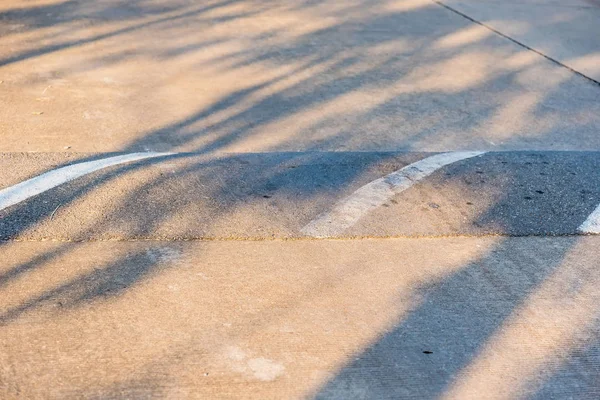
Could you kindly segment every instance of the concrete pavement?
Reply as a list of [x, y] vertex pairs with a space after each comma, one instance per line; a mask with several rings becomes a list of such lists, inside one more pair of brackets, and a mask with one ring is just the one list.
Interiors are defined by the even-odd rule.
[[[125, 4], [112, 1], [11, 1], [0, 4], [3, 45], [0, 50], [0, 130], [3, 134], [0, 152], [38, 151], [50, 152], [174, 151], [205, 152], [332, 151], [569, 150], [600, 150], [600, 98], [597, 85], [561, 66], [429, 0], [273, 1], [214, 0], [208, 1], [136, 1]], [[595, 6], [582, 11], [589, 22], [545, 20], [541, 34], [553, 43], [593, 62], [599, 53]], [[501, 7], [495, 2], [467, 3], [478, 12], [484, 8], [503, 17], [512, 10], [521, 18], [514, 24], [534, 35], [539, 25], [539, 3]], [[567, 25], [581, 40], [564, 37]], [[561, 6], [556, 13], [572, 11]]]
[[4, 398], [134, 398], [322, 398], [345, 399], [449, 398], [460, 399], [503, 398], [597, 398], [598, 392], [598, 237], [578, 238], [480, 238], [238, 242], [97, 242], [93, 243], [13, 242], [2, 244], [2, 305], [0, 317], [2, 391]]
[[595, 81], [600, 83], [600, 43], [589, 38], [600, 36], [600, 28], [597, 21], [600, 15], [600, 3], [596, 0], [538, 1], [516, 2], [457, 0], [446, 0], [442, 3], [516, 41]]
[[600, 201], [600, 86], [598, 82], [600, 19], [597, 0], [499, 2], [495, 1], [363, 0], [338, 1], [186, 0], [8, 0], [0, 4], [0, 399], [186, 399], [190, 398], [459, 399], [595, 399], [600, 397], [599, 263]]

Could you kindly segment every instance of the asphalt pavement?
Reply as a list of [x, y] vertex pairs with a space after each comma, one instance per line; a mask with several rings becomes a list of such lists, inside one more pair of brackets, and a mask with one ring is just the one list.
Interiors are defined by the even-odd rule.
[[303, 228], [330, 213], [361, 190], [370, 194], [378, 192], [371, 184], [433, 157], [432, 153], [410, 153], [334, 152], [235, 154], [209, 159], [192, 153], [159, 154], [155, 157], [102, 168], [8, 206], [2, 205], [12, 187], [24, 191], [18, 185], [50, 171], [59, 172], [69, 167], [119, 156], [112, 154], [80, 156], [79, 160], [68, 154], [22, 154], [4, 158], [0, 182], [5, 189], [0, 192], [0, 238], [6, 240], [129, 240], [296, 239], [313, 237], [352, 238], [510, 235], [515, 236], [557, 236], [578, 235], [580, 227], [600, 205], [600, 152], [543, 152], [524, 151], [520, 152], [488, 152], [443, 166], [405, 190], [394, 192], [374, 206], [362, 199], [346, 214], [357, 215], [351, 226], [337, 219], [327, 221], [329, 234], [315, 235]]

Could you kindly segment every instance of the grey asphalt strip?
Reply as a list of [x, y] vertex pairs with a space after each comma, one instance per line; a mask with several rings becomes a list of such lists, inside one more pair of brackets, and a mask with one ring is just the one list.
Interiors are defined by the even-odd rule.
[[[182, 240], [205, 239], [286, 239], [303, 237], [302, 228], [367, 184], [435, 154], [431, 153], [361, 153], [324, 152], [320, 153], [273, 153], [233, 154], [211, 159], [194, 154], [182, 154], [107, 167], [51, 189], [0, 211], [0, 238], [4, 240], [121, 240], [144, 239]], [[444, 166], [364, 215], [355, 224], [332, 237], [406, 237], [472, 235], [573, 235], [600, 203], [600, 152], [491, 152]], [[82, 161], [112, 157], [116, 154], [23, 154], [0, 154], [0, 190], [46, 172]]]

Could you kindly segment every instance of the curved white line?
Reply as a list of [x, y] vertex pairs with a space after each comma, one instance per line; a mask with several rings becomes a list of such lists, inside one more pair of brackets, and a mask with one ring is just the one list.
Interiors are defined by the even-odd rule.
[[116, 165], [140, 160], [150, 158], [170, 155], [174, 153], [142, 152], [144, 153], [134, 153], [116, 156], [98, 160], [84, 162], [59, 168], [45, 173], [30, 179], [4, 189], [0, 190], [0, 211], [60, 185], [101, 169]]
[[486, 152], [450, 152], [431, 156], [411, 164], [386, 176], [371, 182], [357, 190], [351, 195], [337, 203], [332, 210], [319, 216], [304, 227], [301, 231], [304, 235], [319, 238], [325, 238], [338, 235], [353, 225], [368, 212], [384, 204], [395, 195], [409, 188], [418, 181], [430, 175], [437, 170], [449, 164], [465, 159], [481, 155]]
[[600, 234], [600, 204], [588, 217], [580, 226], [577, 230], [581, 233], [594, 234]]

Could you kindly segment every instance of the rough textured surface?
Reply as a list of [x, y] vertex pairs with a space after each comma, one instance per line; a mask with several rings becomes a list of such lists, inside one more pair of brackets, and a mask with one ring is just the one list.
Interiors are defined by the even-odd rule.
[[[109, 168], [60, 186], [0, 212], [0, 237], [6, 239], [28, 239], [59, 238], [65, 240], [242, 238], [265, 239], [302, 237], [301, 228], [362, 186], [432, 154], [422, 153], [321, 153], [285, 153], [235, 154], [211, 159], [193, 154], [182, 154]], [[431, 236], [504, 234], [509, 235], [568, 235], [577, 233], [577, 229], [600, 203], [600, 152], [500, 152], [460, 161], [444, 167], [364, 216], [357, 224], [335, 236], [344, 237]], [[31, 165], [48, 166], [62, 165], [74, 161], [72, 156], [35, 154], [0, 158], [6, 173], [0, 173], [0, 186], [15, 179], [7, 171], [36, 169]], [[94, 159], [108, 155], [89, 155], [81, 159]]]

